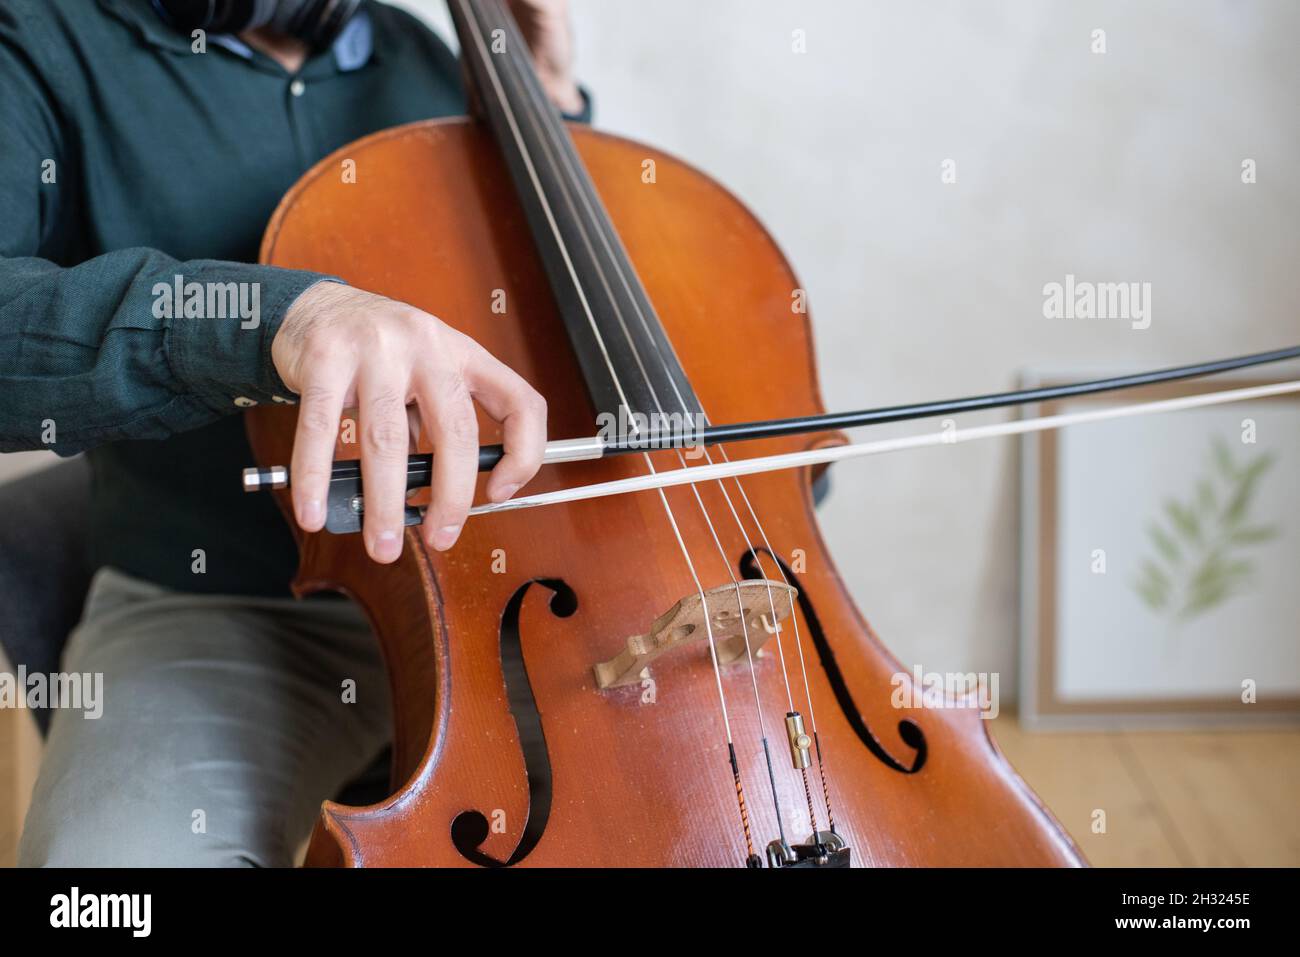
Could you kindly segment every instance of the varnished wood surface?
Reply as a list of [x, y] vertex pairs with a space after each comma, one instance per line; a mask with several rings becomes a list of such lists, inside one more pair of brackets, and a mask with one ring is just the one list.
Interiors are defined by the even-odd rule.
[[[1014, 715], [1004, 713], [991, 723], [991, 733], [1016, 769], [1054, 812], [1094, 866], [1300, 866], [1300, 821], [1293, 810], [1300, 804], [1300, 731], [1144, 732], [1031, 733], [1020, 728]], [[30, 712], [0, 709], [0, 868], [15, 865], [17, 844], [39, 760], [41, 746]], [[1092, 832], [1092, 812], [1099, 807], [1109, 812], [1105, 834]]]
[[[311, 856], [314, 863], [467, 865], [449, 836], [455, 815], [472, 808], [506, 822], [481, 848], [498, 861], [511, 856], [526, 823], [530, 793], [498, 656], [499, 626], [510, 597], [529, 580], [562, 579], [578, 596], [577, 613], [563, 619], [550, 613], [546, 588], [535, 584], [524, 598], [520, 627], [527, 674], [541, 717], [555, 785], [549, 822], [524, 865], [740, 865], [745, 855], [713, 673], [704, 650], [655, 663], [656, 702], [646, 705], [638, 688], [597, 692], [590, 670], [695, 587], [656, 493], [472, 519], [450, 553], [425, 555], [413, 533], [399, 565], [383, 569], [366, 561], [357, 537], [310, 536], [304, 545], [303, 590], [339, 585], [354, 593], [375, 619], [395, 686], [399, 790], [391, 799], [367, 810], [326, 806]], [[503, 169], [486, 134], [466, 121], [433, 121], [371, 136], [323, 161], [288, 195], [268, 229], [262, 259], [276, 265], [318, 269], [425, 309], [469, 334], [531, 381], [548, 398], [552, 439], [591, 434], [593, 416]], [[1071, 841], [990, 744], [983, 722], [969, 712], [895, 710], [890, 677], [901, 670], [856, 611], [828, 557], [812, 516], [806, 472], [789, 472], [746, 479], [745, 486], [777, 553], [807, 562], [799, 583], [815, 608], [856, 713], [897, 763], [910, 767], [916, 754], [900, 735], [900, 720], [913, 720], [925, 733], [929, 759], [916, 775], [891, 769], [864, 746], [812, 652], [808, 621], [800, 616], [811, 691], [824, 751], [836, 822], [860, 865], [1018, 865], [1079, 863]], [[722, 187], [678, 161], [637, 143], [575, 129], [579, 149], [707, 412], [716, 423], [820, 412], [809, 323], [790, 309], [797, 280], [762, 226]], [[739, 664], [726, 669], [724, 687], [757, 850], [777, 834], [748, 670]], [[786, 693], [776, 654], [757, 664], [762, 714], [777, 760], [777, 785], [788, 834], [802, 841], [809, 829], [801, 779], [783, 758]], [[666, 492], [706, 588], [726, 582], [728, 574], [688, 487]], [[545, 468], [530, 490], [613, 479], [645, 470], [638, 457]], [[250, 431], [263, 464], [288, 462], [290, 409], [250, 415]], [[716, 483], [700, 487], [733, 568], [746, 548]], [[843, 439], [825, 434], [736, 445], [732, 456], [771, 454]], [[784, 638], [792, 686], [803, 688], [791, 631]], [[647, 157], [656, 160], [657, 182], [646, 185], [639, 174]], [[507, 315], [489, 310], [495, 289], [507, 291]], [[356, 161], [357, 183], [341, 181], [344, 158]], [[673, 453], [660, 453], [656, 468], [678, 467]], [[505, 556], [506, 573], [493, 573], [493, 560]], [[484, 419], [482, 441], [499, 439]]]

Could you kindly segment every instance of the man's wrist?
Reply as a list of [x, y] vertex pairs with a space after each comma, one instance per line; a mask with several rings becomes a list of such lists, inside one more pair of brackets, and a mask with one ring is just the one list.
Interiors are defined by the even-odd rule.
[[575, 116], [581, 114], [586, 106], [586, 100], [579, 85], [571, 75], [567, 74], [560, 76], [539, 71], [539, 80], [547, 96], [564, 116]]
[[580, 84], [576, 84], [577, 98], [575, 109], [567, 109], [557, 103], [557, 107], [560, 111], [562, 117], [565, 121], [584, 124], [588, 124], [592, 122], [593, 111], [591, 95], [585, 87]]
[[272, 373], [288, 392], [298, 394], [300, 390], [296, 374], [297, 357], [318, 316], [333, 302], [336, 294], [345, 292], [350, 289], [341, 279], [324, 278], [302, 290], [285, 309], [277, 329], [272, 335], [266, 350]]

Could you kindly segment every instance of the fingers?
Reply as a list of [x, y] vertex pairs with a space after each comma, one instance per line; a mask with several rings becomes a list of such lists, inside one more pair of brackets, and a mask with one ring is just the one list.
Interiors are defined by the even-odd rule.
[[291, 462], [292, 500], [296, 519], [300, 527], [307, 532], [317, 532], [323, 527], [326, 516], [325, 506], [339, 424], [344, 405], [346, 388], [352, 377], [352, 371], [346, 363], [324, 362], [313, 368], [311, 381], [302, 388]]
[[466, 373], [474, 397], [491, 417], [502, 424], [505, 455], [493, 469], [486, 488], [488, 499], [498, 502], [508, 499], [524, 484], [533, 478], [542, 463], [546, 442], [546, 423], [547, 409], [545, 401], [523, 378], [490, 355], [486, 350], [478, 349], [472, 361], [467, 364]]
[[[475, 400], [503, 427], [505, 454], [488, 479], [487, 494], [494, 501], [503, 501], [534, 476], [543, 459], [546, 436], [546, 403], [524, 380], [467, 337], [417, 309], [358, 290], [328, 288], [305, 301], [292, 336], [282, 328], [272, 344], [273, 360], [285, 383], [301, 383], [299, 415], [291, 464], [293, 510], [301, 529], [317, 533], [325, 526], [333, 457], [340, 419], [345, 407], [356, 406], [360, 427], [361, 475], [364, 494], [363, 538], [367, 552], [376, 562], [391, 563], [401, 555], [406, 502], [407, 456], [422, 427], [434, 450], [431, 498], [423, 528], [428, 546], [443, 551], [456, 542], [473, 500], [478, 470], [478, 435]], [[418, 406], [418, 418], [408, 406], [413, 398]]]
[[423, 528], [424, 539], [429, 546], [439, 551], [449, 549], [458, 538], [472, 503], [477, 477], [478, 443], [478, 426], [472, 399], [461, 378], [442, 377], [439, 381], [417, 380], [417, 392], [422, 426], [428, 431], [433, 448], [430, 504], [426, 511]]
[[357, 386], [361, 439], [362, 480], [364, 492], [363, 534], [367, 553], [378, 563], [392, 563], [401, 554], [409, 436], [405, 392], [395, 388], [395, 383], [405, 383], [406, 377], [390, 368], [362, 367]]

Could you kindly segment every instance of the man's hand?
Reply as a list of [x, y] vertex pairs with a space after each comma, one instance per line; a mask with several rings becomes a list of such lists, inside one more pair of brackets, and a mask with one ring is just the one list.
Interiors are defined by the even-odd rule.
[[466, 336], [417, 308], [333, 282], [321, 282], [304, 292], [290, 308], [272, 343], [272, 360], [286, 386], [301, 397], [291, 465], [293, 505], [298, 524], [308, 532], [321, 530], [335, 444], [344, 408], [359, 409], [362, 475], [365, 492], [364, 536], [367, 552], [379, 563], [393, 563], [401, 553], [407, 458], [413, 429], [430, 436], [434, 448], [432, 498], [424, 520], [423, 538], [431, 547], [443, 551], [456, 542], [471, 504], [477, 475], [478, 432], [474, 401], [503, 426], [505, 455], [491, 473], [486, 490], [491, 501], [504, 501], [533, 476], [541, 464], [546, 438], [546, 403], [527, 382]]
[[562, 112], [576, 114], [582, 110], [584, 102], [573, 74], [573, 42], [568, 10], [568, 0], [510, 0], [509, 6], [530, 48], [538, 76], [548, 96]]

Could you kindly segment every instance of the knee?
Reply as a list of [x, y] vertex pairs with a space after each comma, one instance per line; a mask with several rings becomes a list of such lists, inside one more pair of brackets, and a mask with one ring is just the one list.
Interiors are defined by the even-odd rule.
[[135, 804], [129, 809], [103, 807], [94, 812], [51, 815], [48, 809], [33, 808], [28, 814], [18, 849], [19, 867], [223, 867], [284, 866], [292, 863], [287, 854], [281, 855], [264, 847], [256, 851], [244, 843], [223, 835], [197, 832], [184, 823], [151, 815], [148, 808]]

